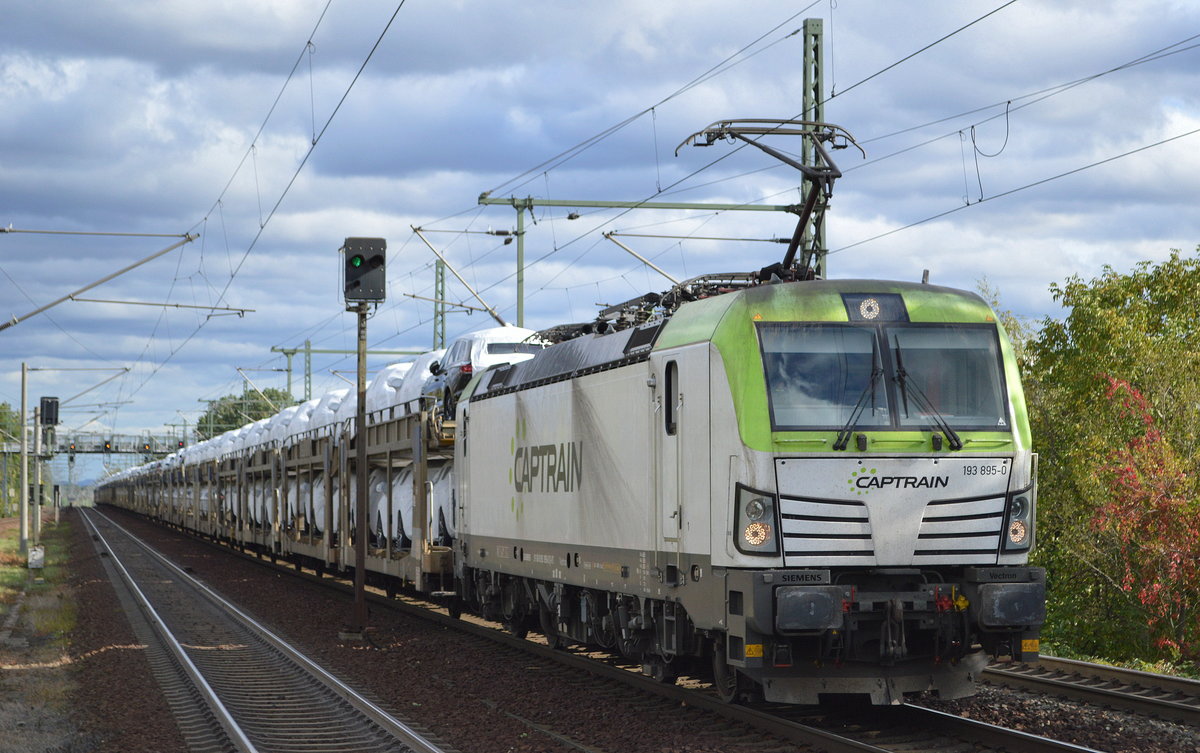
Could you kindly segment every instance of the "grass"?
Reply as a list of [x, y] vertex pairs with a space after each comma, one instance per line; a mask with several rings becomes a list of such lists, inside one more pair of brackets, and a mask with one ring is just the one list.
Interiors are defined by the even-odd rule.
[[0, 615], [6, 614], [9, 607], [23, 588], [28, 578], [24, 556], [19, 553], [19, 532], [15, 527], [10, 530], [6, 529], [0, 529]]
[[45, 554], [43, 570], [31, 571], [26, 568], [26, 556], [19, 551], [19, 529], [15, 526], [0, 528], [0, 624], [7, 615], [21, 590], [27, 592], [23, 610], [35, 636], [57, 640], [64, 645], [70, 632], [75, 626], [77, 617], [74, 602], [67, 592], [70, 523], [63, 522], [56, 526], [43, 526], [41, 541]]
[[6, 646], [0, 669], [0, 751], [82, 751], [92, 749], [82, 737], [71, 712], [76, 685], [69, 652], [70, 635], [79, 620], [70, 581], [69, 544], [71, 536], [70, 524], [48, 525], [42, 529], [41, 543], [45, 552], [45, 567], [39, 571], [26, 569], [26, 558], [19, 550], [19, 530], [13, 518], [0, 519], [0, 625], [6, 620], [18, 595], [24, 590], [25, 595], [12, 643]]

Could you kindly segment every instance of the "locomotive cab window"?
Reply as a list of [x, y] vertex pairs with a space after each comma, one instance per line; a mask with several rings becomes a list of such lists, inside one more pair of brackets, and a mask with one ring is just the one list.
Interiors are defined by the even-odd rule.
[[[994, 327], [962, 325], [888, 327], [888, 341], [897, 374], [904, 377], [896, 382], [901, 401], [907, 400], [908, 411], [901, 409], [899, 419], [901, 428], [927, 426], [931, 407], [953, 428], [1008, 431], [1009, 427], [997, 334]], [[928, 400], [924, 411], [916, 404], [922, 397]], [[918, 393], [916, 402], [903, 392]]]
[[1010, 431], [998, 336], [994, 326], [978, 325], [924, 324], [760, 323], [758, 329], [772, 427], [774, 431], [833, 430], [852, 424], [854, 428], [921, 429], [941, 420], [954, 429]]
[[759, 332], [773, 428], [779, 430], [822, 428], [839, 428], [847, 422], [861, 401], [863, 406], [856, 423], [861, 427], [881, 427], [890, 425], [886, 388], [881, 377], [881, 362], [874, 328], [836, 324], [794, 323], [760, 324]]

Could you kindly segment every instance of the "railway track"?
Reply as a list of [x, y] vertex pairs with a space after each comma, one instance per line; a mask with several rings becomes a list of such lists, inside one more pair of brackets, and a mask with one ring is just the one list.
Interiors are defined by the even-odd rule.
[[251, 753], [274, 751], [351, 752], [444, 753], [441, 748], [305, 657], [266, 628], [169, 561], [104, 514], [80, 510], [139, 638], [147, 643], [152, 666], [191, 750]]
[[[763, 704], [731, 705], [721, 701], [705, 681], [685, 677], [679, 685], [657, 682], [640, 674], [640, 668], [621, 658], [580, 650], [554, 650], [537, 641], [515, 638], [498, 625], [473, 618], [455, 619], [421, 600], [404, 597], [390, 599], [381, 594], [367, 593], [374, 605], [412, 615], [478, 636], [532, 656], [544, 662], [542, 672], [558, 667], [577, 674], [582, 672], [663, 700], [667, 711], [687, 706], [703, 710], [733, 726], [745, 728], [764, 736], [763, 746], [771, 750], [771, 738], [807, 748], [835, 753], [885, 753], [895, 751], [1006, 751], [1010, 753], [1088, 753], [1092, 749], [914, 706], [892, 707], [860, 707], [841, 713], [821, 709]], [[296, 573], [292, 568], [273, 564], [252, 555], [236, 553], [224, 547], [199, 540], [233, 555], [294, 575], [326, 587], [349, 592], [348, 586], [328, 577]], [[541, 728], [537, 731], [555, 737], [554, 729]]]
[[[764, 704], [731, 705], [721, 700], [705, 681], [683, 677], [679, 685], [661, 683], [640, 674], [640, 668], [615, 657], [584, 651], [557, 650], [529, 640], [510, 637], [498, 624], [460, 621], [460, 628], [567, 667], [633, 687], [646, 694], [659, 696], [677, 705], [688, 705], [789, 742], [832, 753], [909, 753], [917, 750], [929, 753], [972, 751], [978, 753], [1098, 753], [1094, 749], [908, 704], [896, 707], [855, 706], [838, 712], [821, 707], [804, 707]], [[413, 613], [451, 625], [452, 619], [426, 610]]]
[[1200, 726], [1200, 681], [1161, 675], [1067, 659], [1043, 656], [1037, 664], [998, 664], [989, 666], [985, 671], [985, 679], [995, 684], [1069, 697], [1084, 702]]

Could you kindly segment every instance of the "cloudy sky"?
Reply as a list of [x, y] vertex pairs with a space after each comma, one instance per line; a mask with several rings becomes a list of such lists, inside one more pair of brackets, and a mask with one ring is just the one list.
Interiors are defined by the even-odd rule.
[[[69, 301], [0, 332], [0, 401], [18, 404], [21, 361], [32, 366], [30, 394], [68, 398], [122, 373], [63, 407], [66, 429], [134, 434], [196, 419], [206, 400], [242, 390], [240, 369], [260, 386], [285, 387], [285, 358], [270, 348], [353, 349], [356, 322], [342, 305], [338, 249], [347, 235], [388, 239], [388, 298], [370, 321], [370, 346], [380, 350], [426, 350], [432, 341], [432, 304], [404, 295], [432, 296], [434, 258], [410, 226], [436, 230], [426, 235], [508, 321], [516, 318], [515, 247], [482, 232], [516, 227], [512, 208], [478, 206], [478, 196], [780, 204], [798, 203], [799, 173], [752, 149], [676, 147], [686, 136], [721, 118], [793, 118], [801, 112], [802, 19], [823, 18], [825, 117], [852, 133], [867, 153], [836, 152], [844, 176], [836, 185], [828, 229], [830, 276], [917, 279], [972, 289], [985, 277], [1010, 309], [1034, 319], [1059, 315], [1049, 284], [1194, 250], [1200, 241], [1200, 6], [1190, 2], [980, 0], [906, 3], [881, 0], [524, 2], [320, 0], [115, 0], [88, 2], [2, 0], [6, 42], [0, 52], [0, 226], [16, 230], [157, 234], [174, 237], [0, 233], [0, 319], [19, 317], [176, 243], [187, 232], [200, 237], [78, 297], [169, 306]], [[626, 212], [544, 207], [527, 216], [526, 325], [536, 328], [593, 317], [596, 303], [615, 303], [664, 286], [666, 281], [599, 235], [608, 230], [676, 277], [759, 268], [781, 257], [782, 245], [744, 240], [791, 236], [794, 218], [783, 213], [644, 210]], [[314, 356], [314, 393], [345, 384], [332, 372], [353, 369], [353, 356]], [[448, 319], [449, 337], [491, 324], [484, 314], [454, 313]], [[469, 293], [451, 278], [447, 297], [471, 303]], [[302, 358], [297, 358], [293, 392], [303, 396]], [[795, 152], [800, 144], [777, 137], [772, 145]], [[399, 357], [373, 356], [372, 370]]]

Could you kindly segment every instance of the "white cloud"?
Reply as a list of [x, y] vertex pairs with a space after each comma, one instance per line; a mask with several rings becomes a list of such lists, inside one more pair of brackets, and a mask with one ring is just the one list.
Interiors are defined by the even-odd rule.
[[[242, 318], [192, 309], [71, 303], [3, 332], [0, 353], [11, 366], [0, 378], [0, 401], [17, 396], [11, 363], [130, 365], [132, 373], [100, 391], [104, 400], [134, 399], [103, 422], [120, 431], [157, 427], [203, 398], [241, 389], [234, 367], [282, 368], [275, 346], [341, 347], [353, 341], [353, 322], [339, 301], [336, 247], [349, 235], [389, 238], [389, 299], [372, 321], [372, 339], [398, 350], [429, 342], [431, 305], [402, 295], [432, 293], [432, 256], [408, 226], [453, 230], [514, 229], [513, 209], [477, 206], [479, 192], [552, 198], [796, 203], [798, 174], [759, 152], [726, 144], [671, 153], [685, 136], [722, 117], [790, 117], [801, 110], [801, 38], [785, 38], [808, 15], [824, 15], [828, 119], [844, 126], [868, 143], [866, 164], [851, 150], [834, 154], [846, 174], [836, 185], [828, 228], [833, 249], [891, 233], [830, 257], [832, 274], [917, 279], [927, 267], [934, 282], [970, 288], [985, 275], [1017, 312], [1037, 318], [1058, 312], [1046, 289], [1051, 282], [1193, 249], [1200, 238], [1198, 135], [997, 199], [998, 194], [1200, 127], [1200, 76], [1196, 49], [1108, 75], [1023, 108], [1031, 92], [1096, 74], [1178, 41], [1200, 20], [1200, 10], [1187, 3], [1058, 2], [1011, 6], [856, 88], [850, 87], [987, 11], [967, 4], [943, 5], [918, 14], [889, 2], [821, 4], [785, 23], [800, 8], [759, 1], [731, 6], [711, 0], [585, 4], [407, 3], [304, 167], [296, 170], [396, 6], [390, 0], [332, 6], [307, 52], [305, 43], [325, 2], [162, 2], [112, 0], [75, 6], [35, 3], [7, 9], [8, 46], [0, 59], [0, 195], [5, 196], [5, 227], [203, 233], [203, 238], [96, 290], [95, 298], [215, 305], [256, 308]], [[760, 267], [781, 257], [782, 245], [697, 239], [789, 237], [795, 218], [783, 214], [584, 210], [580, 221], [566, 221], [567, 208], [540, 208], [526, 218], [526, 317], [535, 327], [592, 317], [595, 307], [665, 287], [665, 281], [597, 234], [604, 230], [692, 237], [623, 239], [676, 276]], [[0, 235], [0, 289], [7, 310], [21, 314], [173, 241]], [[429, 237], [506, 318], [515, 313], [515, 247], [494, 236], [433, 233]], [[661, 100], [780, 23], [745, 62], [665, 103], [553, 170], [534, 166]], [[297, 58], [301, 61], [246, 162], [234, 173]], [[457, 313], [447, 323], [451, 334], [490, 324], [486, 315]], [[340, 383], [327, 370], [347, 363], [318, 358], [317, 388]], [[468, 292], [451, 278], [447, 296], [471, 303]], [[72, 382], [66, 371], [47, 383], [66, 393]], [[282, 373], [260, 372], [264, 384], [283, 386]], [[265, 229], [260, 225], [287, 187], [288, 194]], [[980, 151], [978, 172], [969, 133], [973, 124]], [[921, 223], [981, 197], [988, 201]]]

